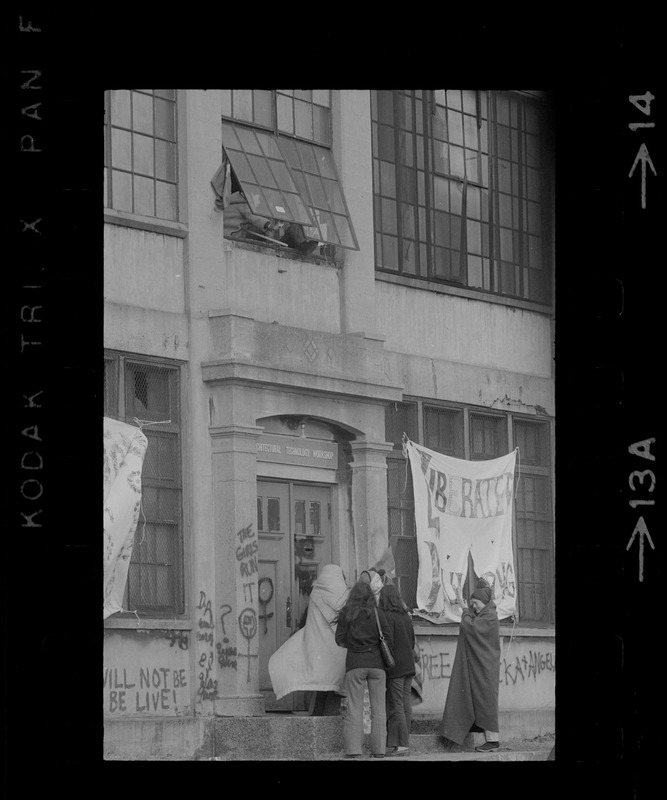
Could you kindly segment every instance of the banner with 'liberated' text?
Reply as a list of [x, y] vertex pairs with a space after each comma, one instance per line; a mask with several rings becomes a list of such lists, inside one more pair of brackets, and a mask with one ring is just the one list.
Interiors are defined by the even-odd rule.
[[479, 461], [469, 461], [443, 455], [407, 440], [405, 446], [413, 477], [416, 529], [419, 563], [416, 614], [435, 623], [459, 622], [462, 614], [461, 598], [470, 560], [476, 577], [485, 579], [492, 588], [499, 619], [516, 615], [516, 586], [512, 542], [513, 494], [516, 452], [494, 459]]

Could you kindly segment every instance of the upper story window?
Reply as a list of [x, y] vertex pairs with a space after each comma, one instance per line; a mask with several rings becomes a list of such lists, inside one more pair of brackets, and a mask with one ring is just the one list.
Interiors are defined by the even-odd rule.
[[109, 208], [134, 214], [168, 220], [178, 219], [176, 104], [175, 90], [136, 90], [118, 89], [105, 92], [105, 162], [104, 177], [105, 205]]
[[413, 277], [441, 281], [546, 304], [551, 302], [551, 245], [550, 158], [546, 142], [548, 133], [539, 100], [518, 93], [462, 90], [376, 90], [371, 93], [372, 105], [374, 203], [377, 269]]
[[273, 90], [237, 89], [222, 91], [223, 101], [223, 117], [229, 119], [247, 123], [273, 131], [315, 142], [328, 147], [331, 145], [331, 90]]
[[211, 182], [218, 197], [218, 205], [225, 210], [225, 236], [311, 252], [319, 245], [333, 245], [350, 249], [359, 249], [331, 148], [331, 90], [240, 90], [223, 90], [223, 163]]

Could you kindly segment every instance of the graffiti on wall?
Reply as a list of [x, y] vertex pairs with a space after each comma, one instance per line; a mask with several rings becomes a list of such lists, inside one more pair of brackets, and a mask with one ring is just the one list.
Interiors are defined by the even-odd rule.
[[196, 635], [197, 641], [203, 643], [203, 648], [199, 657], [198, 664], [199, 670], [198, 674], [199, 684], [197, 690], [197, 699], [201, 702], [208, 700], [214, 700], [217, 694], [217, 680], [212, 677], [214, 662], [214, 625], [211, 601], [207, 597], [205, 591], [200, 591], [199, 601], [197, 606], [198, 614], [197, 631]]
[[500, 680], [500, 685], [511, 686], [516, 684], [519, 679], [523, 682], [531, 679], [535, 681], [543, 672], [555, 672], [555, 653], [529, 650], [527, 654], [517, 656], [509, 661], [503, 658], [501, 663]]
[[252, 639], [256, 636], [258, 627], [257, 622], [257, 614], [253, 608], [247, 607], [241, 612], [238, 619], [240, 633], [247, 642], [247, 653], [237, 653], [239, 657], [247, 658], [247, 682], [250, 682], [251, 677], [250, 672], [250, 658], [258, 658], [258, 654], [250, 652]]
[[168, 667], [140, 667], [137, 672], [135, 667], [104, 668], [105, 712], [112, 713], [133, 713], [169, 711], [174, 712], [181, 709], [184, 703], [179, 701], [179, 690], [188, 688], [186, 669], [175, 669]]

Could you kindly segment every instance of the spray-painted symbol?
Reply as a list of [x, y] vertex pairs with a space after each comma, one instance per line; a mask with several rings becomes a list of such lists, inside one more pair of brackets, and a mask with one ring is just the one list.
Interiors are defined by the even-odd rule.
[[224, 643], [228, 643], [229, 640], [227, 636], [225, 628], [224, 619], [227, 614], [231, 613], [232, 609], [231, 605], [225, 604], [220, 607], [222, 612], [220, 616], [221, 626], [222, 626], [223, 640]]
[[250, 682], [250, 658], [258, 656], [250, 653], [250, 642], [257, 632], [257, 616], [255, 610], [251, 608], [246, 608], [239, 614], [239, 626], [242, 636], [248, 641], [248, 654], [247, 652], [248, 663], [247, 682]]

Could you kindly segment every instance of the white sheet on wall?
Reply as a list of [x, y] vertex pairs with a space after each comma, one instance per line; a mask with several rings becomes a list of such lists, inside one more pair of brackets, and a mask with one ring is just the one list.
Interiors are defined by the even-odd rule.
[[404, 447], [410, 462], [413, 479], [416, 529], [419, 563], [416, 614], [435, 623], [460, 622], [462, 611], [456, 595], [465, 582], [470, 554], [476, 576], [485, 578], [492, 585], [499, 618], [516, 615], [516, 586], [512, 542], [513, 494], [516, 451], [499, 458], [481, 461], [470, 461], [446, 456], [407, 440]]
[[104, 489], [103, 493], [104, 517], [104, 618], [123, 610], [122, 603], [141, 505], [141, 479], [143, 462], [148, 443], [147, 439], [140, 429], [105, 416], [103, 429], [104, 441]]

